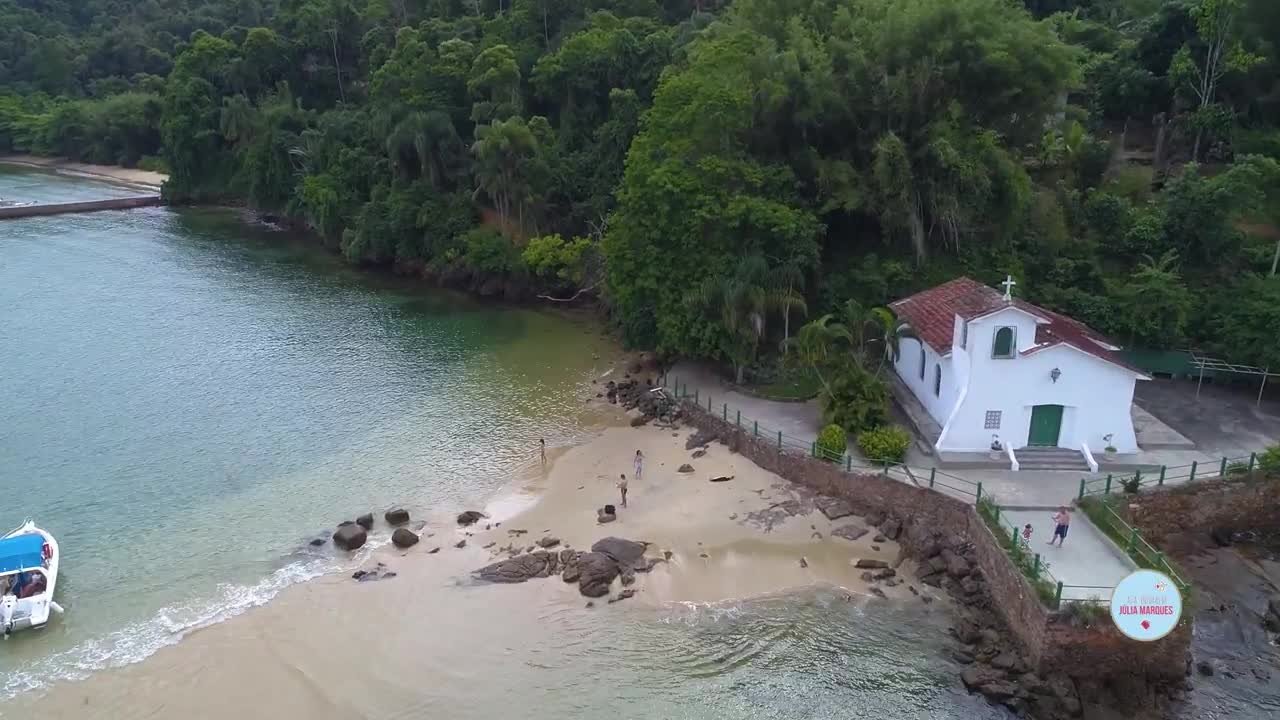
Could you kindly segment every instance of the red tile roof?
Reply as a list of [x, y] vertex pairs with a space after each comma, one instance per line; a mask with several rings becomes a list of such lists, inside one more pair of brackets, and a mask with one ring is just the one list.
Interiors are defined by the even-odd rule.
[[1036, 345], [1020, 354], [1027, 355], [1062, 343], [1141, 375], [1145, 375], [1125, 362], [1116, 351], [1107, 348], [1116, 346], [1103, 336], [1075, 320], [1016, 298], [1006, 302], [1001, 292], [966, 277], [961, 277], [890, 304], [891, 308], [900, 320], [905, 321], [922, 340], [942, 356], [951, 353], [954, 331], [954, 319], [957, 314], [968, 321], [1011, 306], [1037, 317]]

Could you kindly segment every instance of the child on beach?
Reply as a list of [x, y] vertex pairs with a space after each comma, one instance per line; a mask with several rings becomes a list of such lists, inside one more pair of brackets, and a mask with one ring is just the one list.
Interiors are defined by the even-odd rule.
[[624, 508], [627, 507], [627, 494], [628, 484], [625, 474], [620, 474], [620, 480], [617, 484], [618, 489], [620, 490], [621, 498], [620, 506]]
[[641, 479], [643, 467], [643, 456], [640, 450], [637, 450], [633, 460], [634, 476], [638, 481]]
[[1031, 524], [1027, 523], [1024, 527], [1021, 534], [1023, 545], [1028, 547], [1033, 533], [1033, 529]]
[[1070, 520], [1070, 513], [1067, 507], [1062, 506], [1053, 517], [1055, 528], [1053, 536], [1048, 544], [1052, 546], [1057, 541], [1059, 547], [1062, 547], [1069, 528]]

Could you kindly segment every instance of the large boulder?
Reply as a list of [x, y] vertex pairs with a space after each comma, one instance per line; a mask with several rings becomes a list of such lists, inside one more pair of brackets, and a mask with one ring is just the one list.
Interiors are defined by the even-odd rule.
[[856, 523], [852, 523], [831, 530], [831, 536], [840, 537], [854, 542], [869, 533], [868, 529]]
[[332, 537], [333, 542], [336, 547], [346, 550], [355, 550], [364, 545], [367, 540], [367, 533], [365, 529], [357, 524], [352, 523], [339, 526]]
[[958, 579], [967, 576], [971, 570], [969, 563], [962, 557], [948, 550], [944, 550], [940, 556], [946, 561], [946, 573], [953, 578]]
[[366, 531], [372, 528], [374, 520], [372, 513], [366, 513], [357, 517], [355, 523], [366, 530]]
[[393, 533], [391, 539], [393, 544], [398, 548], [405, 549], [411, 547], [419, 542], [419, 536], [409, 530], [404, 528], [398, 528]]
[[880, 525], [880, 532], [890, 540], [897, 540], [901, 532], [902, 526], [901, 521], [896, 518], [890, 518]]
[[856, 562], [854, 567], [858, 569], [873, 570], [888, 568], [889, 566], [888, 562], [881, 560], [864, 558], [860, 558]]
[[609, 593], [611, 583], [619, 574], [618, 562], [612, 557], [603, 553], [593, 551], [583, 554], [578, 558], [579, 584], [581, 594], [588, 597], [602, 597]]
[[592, 553], [601, 553], [611, 558], [620, 565], [630, 567], [643, 557], [647, 544], [615, 537], [607, 537], [596, 542], [591, 547]]
[[384, 519], [388, 524], [393, 526], [402, 525], [408, 523], [410, 519], [409, 512], [402, 508], [396, 508], [384, 512]]
[[485, 517], [485, 515], [479, 511], [469, 510], [461, 513], [457, 516], [457, 524], [464, 526], [469, 526], [474, 524]]

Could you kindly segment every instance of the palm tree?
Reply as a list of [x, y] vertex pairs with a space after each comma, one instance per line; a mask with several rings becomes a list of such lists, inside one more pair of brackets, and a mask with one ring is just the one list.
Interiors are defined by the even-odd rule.
[[828, 365], [834, 357], [840, 355], [845, 347], [853, 346], [853, 338], [845, 324], [834, 321], [834, 315], [829, 313], [802, 326], [794, 337], [787, 340], [785, 346], [789, 355], [797, 359], [812, 371], [829, 395], [831, 391], [830, 384], [822, 373], [822, 368]]
[[736, 384], [743, 384], [745, 367], [755, 358], [760, 341], [765, 335], [766, 319], [770, 311], [788, 307], [805, 308], [804, 300], [793, 292], [782, 292], [769, 284], [770, 269], [766, 260], [761, 255], [750, 255], [741, 259], [730, 274], [709, 277], [686, 296], [686, 303], [715, 315], [729, 337], [725, 351], [734, 367]]
[[397, 167], [406, 170], [410, 168], [428, 177], [433, 187], [440, 189], [446, 180], [461, 141], [449, 116], [440, 111], [410, 113], [396, 124], [388, 136], [385, 144], [387, 155]]
[[537, 153], [537, 141], [524, 120], [518, 117], [512, 117], [507, 120], [477, 127], [475, 131], [476, 140], [471, 149], [476, 160], [475, 171], [477, 183], [476, 195], [483, 190], [491, 199], [502, 220], [504, 229], [508, 228], [513, 209], [517, 210], [523, 221], [523, 209], [530, 194], [521, 169]]
[[799, 259], [793, 258], [775, 267], [771, 273], [773, 280], [773, 289], [779, 296], [784, 326], [781, 346], [785, 349], [785, 345], [790, 338], [790, 316], [793, 309], [800, 310], [801, 314], [808, 314], [802, 298], [798, 292], [804, 288], [805, 280], [805, 275]]
[[256, 129], [257, 112], [247, 97], [243, 93], [224, 97], [223, 106], [220, 112], [220, 131], [224, 139], [234, 145], [251, 142]]

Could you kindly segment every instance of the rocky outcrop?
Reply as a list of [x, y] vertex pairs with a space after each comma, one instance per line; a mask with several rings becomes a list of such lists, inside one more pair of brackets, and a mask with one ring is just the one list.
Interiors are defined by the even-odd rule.
[[397, 573], [390, 570], [384, 563], [378, 562], [373, 569], [367, 570], [363, 569], [355, 571], [352, 575], [353, 579], [359, 582], [366, 582], [392, 578], [396, 577]]
[[857, 540], [869, 533], [868, 529], [856, 523], [851, 523], [836, 528], [831, 531], [831, 535], [853, 541]]
[[885, 561], [876, 559], [860, 558], [855, 562], [855, 568], [859, 569], [874, 570], [888, 568], [889, 564]]
[[854, 514], [853, 509], [847, 501], [842, 499], [825, 496], [819, 496], [814, 501], [815, 506], [830, 520], [835, 520], [852, 515]]
[[468, 510], [459, 514], [456, 519], [458, 525], [465, 526], [473, 525], [486, 516], [481, 512], [472, 510]]
[[679, 466], [677, 472], [682, 473], [693, 473], [694, 469], [692, 465], [686, 463]]
[[479, 580], [498, 583], [517, 583], [558, 574], [564, 582], [577, 583], [582, 594], [588, 597], [603, 597], [609, 593], [614, 580], [621, 577], [623, 586], [632, 585], [636, 573], [649, 571], [659, 560], [644, 557], [645, 543], [612, 537], [594, 543], [592, 551], [586, 552], [565, 548], [558, 552], [541, 549], [535, 550], [493, 563], [473, 572]]
[[420, 539], [418, 535], [407, 529], [403, 528], [398, 528], [393, 532], [391, 540], [394, 546], [401, 549], [406, 549], [418, 543]]
[[408, 511], [402, 508], [395, 508], [384, 512], [384, 520], [390, 525], [395, 526], [406, 524], [410, 521], [410, 516]]
[[559, 538], [552, 536], [546, 536], [537, 541], [537, 545], [542, 548], [547, 549], [560, 545], [561, 541]]
[[332, 540], [335, 546], [341, 549], [350, 551], [355, 550], [363, 546], [367, 540], [367, 534], [366, 529], [361, 526], [354, 523], [340, 525], [333, 535]]
[[633, 378], [621, 382], [609, 381], [606, 385], [605, 397], [611, 403], [617, 404], [626, 409], [636, 409], [640, 412], [639, 425], [655, 419], [670, 425], [677, 422], [681, 416], [681, 406], [663, 388], [654, 386], [651, 379], [646, 379], [643, 383]]
[[686, 450], [690, 450], [708, 445], [717, 440], [719, 436], [714, 432], [700, 429], [686, 440]]

